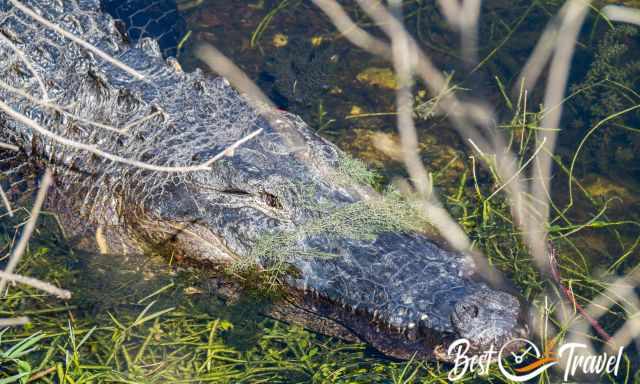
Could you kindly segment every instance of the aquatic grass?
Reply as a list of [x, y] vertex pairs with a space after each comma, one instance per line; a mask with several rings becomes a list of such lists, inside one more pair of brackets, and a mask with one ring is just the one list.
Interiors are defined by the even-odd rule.
[[[186, 295], [195, 280], [207, 279], [190, 270], [190, 276], [176, 276], [174, 270], [161, 268], [153, 273], [169, 278], [132, 291], [98, 288], [105, 297], [94, 298], [90, 303], [67, 303], [52, 299], [26, 287], [12, 287], [0, 310], [7, 315], [30, 315], [34, 322], [26, 327], [8, 330], [4, 341], [12, 346], [25, 346], [37, 339], [30, 349], [17, 348], [26, 353], [19, 356], [23, 371], [17, 363], [0, 372], [2, 382], [38, 381], [52, 383], [111, 382], [144, 383], [185, 382], [347, 382], [446, 383], [448, 366], [415, 362], [395, 363], [369, 355], [362, 344], [349, 344], [312, 334], [300, 328], [261, 318], [249, 348], [238, 347], [235, 342], [242, 322], [229, 319], [227, 307], [210, 308], [196, 303], [215, 300], [202, 294]], [[489, 157], [487, 169], [478, 169], [474, 163], [461, 174], [453, 194], [445, 196], [445, 203], [473, 240], [473, 245], [487, 256], [490, 262], [509, 274], [523, 290], [526, 300], [543, 309], [539, 327], [543, 339], [551, 335], [551, 326], [557, 327], [558, 337], [565, 337], [567, 326], [550, 315], [564, 308], [540, 296], [550, 287], [549, 299], [561, 297], [561, 293], [538, 273], [511, 215], [508, 202], [499, 188], [504, 183]], [[553, 157], [562, 176], [570, 181], [570, 190], [576, 187], [581, 191], [576, 200], [585, 199], [591, 203], [595, 220], [577, 223], [561, 205], [552, 204], [553, 215], [547, 224], [555, 244], [560, 248], [558, 264], [562, 272], [561, 283], [570, 288], [579, 302], [586, 306], [609, 286], [608, 277], [637, 267], [634, 253], [640, 236], [625, 249], [625, 236], [617, 230], [622, 226], [635, 226], [634, 220], [610, 220], [607, 216], [607, 199], [603, 202], [589, 194], [563, 158]], [[69, 249], [58, 249], [60, 242], [43, 245], [36, 243], [25, 257], [21, 272], [51, 281], [72, 282], [88, 268], [101, 269], [101, 265], [72, 265]], [[534, 132], [539, 131], [542, 112], [526, 111], [526, 95], [520, 95], [512, 121], [500, 127], [510, 133], [510, 148], [516, 148], [520, 159], [518, 170], [535, 154]], [[619, 257], [605, 260], [609, 275], [600, 275], [594, 266], [602, 263], [592, 252], [576, 243], [588, 229], [611, 232], [624, 251]], [[360, 215], [363, 209], [379, 210], [381, 225], [396, 225], [387, 221], [390, 206], [383, 202], [383, 207], [352, 206], [342, 212], [339, 207], [329, 218], [346, 227], [348, 213]], [[610, 329], [635, 315], [625, 304], [606, 310], [605, 323]], [[377, 182], [348, 163], [345, 173], [365, 183]], [[485, 377], [465, 376], [465, 381], [503, 382], [495, 368]], [[635, 356], [625, 356], [625, 382], [640, 379], [640, 373], [630, 374]], [[317, 222], [305, 229], [312, 232], [326, 230]], [[624, 302], [626, 298], [611, 296], [611, 302]], [[85, 292], [79, 284], [81, 298], [96, 292]], [[540, 382], [551, 382], [552, 376], [543, 376]], [[118, 279], [114, 269], [108, 277]]]
[[[463, 197], [462, 189], [454, 198], [448, 197], [447, 202], [453, 212], [463, 212], [462, 222], [470, 233], [475, 245], [488, 257], [489, 261], [504, 271], [523, 289], [525, 296], [535, 303], [537, 295], [551, 290], [553, 299], [559, 302], [566, 299], [554, 285], [559, 283], [561, 289], [567, 289], [571, 296], [584, 306], [588, 305], [609, 286], [607, 280], [617, 268], [619, 273], [628, 273], [619, 269], [622, 262], [632, 254], [638, 243], [638, 234], [625, 246], [618, 228], [636, 227], [638, 223], [632, 220], [612, 220], [607, 217], [610, 199], [602, 200], [594, 199], [584, 187], [576, 180], [575, 176], [560, 157], [553, 157], [560, 170], [559, 180], [570, 179], [580, 187], [582, 206], [584, 210], [584, 200], [589, 202], [593, 211], [591, 219], [583, 223], [575, 223], [567, 214], [574, 201], [570, 199], [568, 207], [560, 207], [552, 202], [553, 214], [547, 226], [552, 240], [561, 250], [557, 263], [562, 272], [561, 280], [555, 282], [542, 280], [534, 267], [518, 232], [514, 230], [514, 224], [504, 197], [496, 194], [497, 189], [479, 181], [476, 172], [472, 172], [473, 185], [471, 197], [476, 203], [469, 204]], [[613, 232], [623, 254], [609, 261], [597, 259], [585, 249], [575, 244], [576, 239], [590, 237], [582, 233], [588, 229]], [[513, 130], [511, 144], [519, 149], [519, 159], [526, 159], [525, 155], [533, 150], [532, 145], [518, 145], [527, 140], [537, 128], [539, 114], [527, 112], [518, 106], [511, 123], [503, 125], [502, 129]], [[629, 312], [625, 297], [608, 297], [613, 305], [599, 321], [610, 333], [621, 324], [633, 317], [639, 308]], [[488, 173], [496, 186], [504, 185], [492, 167], [492, 158], [484, 162], [489, 165]], [[569, 325], [552, 320], [560, 339], [565, 334], [561, 331]], [[593, 265], [604, 265], [608, 272], [593, 271]], [[568, 314], [568, 318], [579, 319], [575, 314]], [[593, 340], [594, 335], [583, 335]], [[461, 181], [461, 186], [469, 183]], [[574, 303], [573, 312], [577, 311]]]
[[257, 47], [256, 46], [261, 37], [268, 27], [274, 17], [280, 12], [288, 7], [293, 4], [293, 6], [297, 5], [299, 2], [292, 1], [288, 0], [281, 0], [276, 7], [275, 7], [268, 12], [267, 13], [258, 24], [255, 29], [251, 36], [250, 43], [251, 48]]
[[[300, 329], [272, 325], [254, 349], [243, 353], [225, 345], [220, 335], [232, 327], [229, 323], [214, 317], [206, 317], [201, 313], [183, 311], [147, 324], [138, 324], [141, 328], [124, 336], [122, 331], [139, 322], [140, 314], [125, 312], [111, 318], [111, 324], [102, 316], [94, 319], [77, 317], [73, 324], [61, 329], [57, 327], [64, 319], [51, 318], [49, 324], [38, 324], [40, 328], [51, 328], [46, 334], [47, 338], [38, 347], [44, 355], [40, 365], [49, 376], [40, 378], [45, 382], [87, 382], [91, 380], [125, 382], [258, 382], [258, 380], [287, 382], [296, 376], [302, 383], [315, 376], [336, 379], [348, 374], [346, 365], [340, 368], [336, 365], [352, 360], [351, 366], [361, 363], [357, 359], [361, 346], [343, 346], [317, 342], [314, 335]], [[17, 348], [34, 339], [30, 336], [15, 344]], [[102, 326], [88, 328], [95, 321], [103, 322]]]

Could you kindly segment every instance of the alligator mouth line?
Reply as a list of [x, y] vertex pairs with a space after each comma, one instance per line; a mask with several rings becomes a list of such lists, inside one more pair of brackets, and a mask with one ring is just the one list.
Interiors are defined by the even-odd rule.
[[313, 290], [306, 291], [287, 289], [285, 295], [278, 304], [288, 306], [292, 309], [284, 310], [281, 306], [277, 308], [273, 307], [268, 316], [280, 321], [290, 322], [304, 318], [303, 327], [320, 334], [327, 334], [327, 328], [333, 328], [331, 334], [348, 342], [361, 342], [388, 358], [400, 360], [407, 360], [415, 358], [425, 361], [437, 359], [443, 361], [451, 360], [442, 354], [457, 337], [454, 333], [439, 332], [420, 324], [413, 327], [397, 327], [386, 321], [380, 316], [366, 309], [354, 308], [346, 303], [342, 303], [331, 300]]

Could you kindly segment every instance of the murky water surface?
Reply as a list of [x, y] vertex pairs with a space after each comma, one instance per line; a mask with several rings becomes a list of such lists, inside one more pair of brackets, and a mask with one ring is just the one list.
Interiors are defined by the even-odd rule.
[[[325, 16], [307, 0], [203, 1], [180, 1], [181, 14], [187, 22], [188, 33], [179, 52], [180, 63], [188, 71], [202, 66], [191, 52], [201, 42], [214, 45], [239, 65], [279, 107], [300, 115], [315, 130], [384, 175], [382, 184], [406, 175], [397, 150], [395, 95], [396, 82], [390, 63], [357, 48], [340, 36]], [[571, 96], [564, 105], [562, 129], [559, 135], [558, 161], [551, 192], [555, 205], [551, 230], [564, 255], [560, 271], [573, 279], [580, 299], [587, 300], [602, 288], [600, 282], [635, 269], [640, 259], [640, 115], [635, 108], [614, 117], [610, 116], [640, 104], [640, 33], [636, 27], [611, 26], [593, 13], [583, 29], [571, 72]], [[260, 308], [270, 304], [267, 298], [250, 296], [232, 300], [215, 295], [209, 274], [182, 268], [176, 271], [161, 259], [150, 257], [144, 259], [73, 253], [56, 230], [41, 230], [32, 248], [48, 250], [49, 265], [38, 258], [27, 264], [33, 273], [76, 289], [71, 304], [81, 318], [114, 313], [137, 313], [155, 299], [158, 307], [177, 306], [197, 318], [222, 319], [232, 325], [223, 334], [223, 343], [238, 351], [250, 351], [283, 326], [260, 315]], [[440, 69], [449, 74], [461, 97], [479, 98], [495, 108], [502, 131], [514, 151], [531, 147], [531, 135], [540, 119], [541, 87], [528, 93], [526, 115], [518, 101], [516, 78], [547, 22], [558, 9], [559, 1], [485, 1], [480, 27], [479, 64], [469, 66], [461, 60], [458, 37], [448, 29], [432, 1], [405, 1], [404, 23]], [[487, 209], [509, 211], [504, 206], [478, 207], [494, 188], [490, 173], [477, 163], [478, 153], [472, 153], [444, 116], [433, 112], [433, 97], [422, 84], [415, 84], [415, 115], [420, 145], [420, 154], [447, 206], [471, 236], [519, 286], [530, 301], [538, 297], [542, 285], [537, 274], [523, 272], [531, 262], [516, 248], [507, 254], [516, 231], [510, 223]], [[344, 5], [358, 25], [381, 37], [371, 21], [349, 1]], [[350, 348], [335, 340], [313, 334], [308, 341], [325, 354], [328, 346]], [[7, 314], [49, 308], [37, 299], [12, 308]], [[354, 347], [359, 360], [387, 364], [385, 360]], [[613, 331], [626, 315], [616, 308], [607, 326]], [[3, 222], [4, 243], [9, 244], [16, 223]], [[520, 152], [528, 159], [532, 149]], [[349, 369], [358, 370], [352, 361]]]

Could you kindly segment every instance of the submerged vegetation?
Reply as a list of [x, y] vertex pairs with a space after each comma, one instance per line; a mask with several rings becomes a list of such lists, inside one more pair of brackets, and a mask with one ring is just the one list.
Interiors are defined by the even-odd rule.
[[[637, 53], [640, 48], [640, 35], [638, 27], [628, 26], [619, 26], [606, 32], [597, 46], [593, 60], [582, 83], [575, 85], [574, 90], [578, 92], [574, 105], [575, 111], [575, 118], [572, 123], [576, 130], [584, 135], [585, 130], [590, 130], [588, 140], [583, 153], [582, 169], [596, 169], [601, 173], [616, 173], [623, 169], [636, 176], [640, 175], [640, 158], [637, 154], [640, 147], [640, 138], [637, 126], [640, 121], [640, 113], [637, 108], [640, 101], [640, 58]], [[606, 120], [605, 125], [599, 122]]]
[[[445, 383], [448, 368], [435, 363], [387, 361], [359, 344], [350, 344], [263, 317], [260, 308], [270, 304], [268, 297], [252, 296], [234, 301], [216, 296], [206, 272], [168, 265], [165, 261], [74, 253], [56, 227], [55, 220], [46, 220], [18, 271], [74, 290], [70, 302], [55, 301], [30, 288], [12, 286], [0, 309], [3, 317], [29, 316], [33, 322], [22, 328], [7, 329], [0, 334], [0, 383], [80, 383], [103, 382], [144, 383], [216, 382], [351, 383]], [[552, 215], [547, 228], [557, 249], [562, 286], [567, 286], [584, 307], [617, 276], [637, 270], [640, 260], [640, 202], [638, 181], [639, 117], [640, 42], [637, 28], [603, 23], [599, 14], [593, 14], [579, 57], [589, 64], [575, 70], [572, 93], [565, 102], [571, 112], [565, 118], [568, 129], [560, 134], [560, 156], [555, 157]], [[466, 151], [435, 111], [439, 96], [418, 91], [419, 131], [434, 134], [421, 136], [420, 156], [426, 161], [435, 187], [445, 205], [472, 240], [475, 247], [519, 286], [525, 300], [548, 314], [557, 309], [557, 301], [563, 299], [555, 283], [540, 274], [526, 248], [501, 189], [503, 184], [489, 154]], [[538, 1], [498, 2], [488, 12], [478, 70], [489, 71], [491, 81], [471, 85], [463, 71], [451, 71], [451, 93], [482, 87], [504, 117], [500, 128], [507, 133], [509, 147], [524, 159], [515, 167], [520, 170], [536, 153], [534, 136], [546, 111], [535, 95], [508, 96], [518, 71], [544, 24], [561, 4], [551, 0]], [[351, 145], [358, 130], [389, 132], [395, 129], [393, 91], [388, 78], [365, 82], [352, 81], [360, 73], [387, 73], [378, 62], [356, 51], [351, 59], [340, 57], [340, 69], [331, 68], [330, 88], [322, 81], [299, 83], [288, 71], [275, 72], [266, 68], [283, 97], [291, 96], [288, 91], [304, 92], [302, 109], [291, 111], [309, 116], [308, 122], [346, 148], [361, 151]], [[385, 191], [381, 199], [337, 207], [308, 204], [319, 217], [290, 235], [272, 234], [264, 237], [254, 252], [254, 260], [301, 256], [295, 242], [299, 234], [327, 233], [365, 239], [385, 230], [430, 230], [429, 224], [418, 212], [413, 202], [389, 187], [394, 176], [405, 176], [396, 157], [369, 163], [378, 169], [371, 173], [362, 161], [348, 157], [342, 160], [338, 174]], [[229, 47], [240, 63], [260, 60], [287, 45], [284, 23], [306, 23], [310, 9], [301, 1], [260, 1], [251, 3], [253, 12], [247, 22], [252, 32], [237, 37], [247, 41], [249, 60]], [[428, 1], [407, 1], [406, 23], [422, 44], [440, 55], [437, 60], [448, 64], [458, 57], [441, 16]], [[640, 312], [622, 298], [612, 298], [616, 303], [599, 322], [610, 333]], [[602, 381], [639, 382], [638, 350], [629, 346], [619, 377], [603, 377]], [[20, 220], [2, 219], [0, 247], [10, 249]], [[204, 19], [212, 10], [203, 5], [190, 8], [191, 17], [228, 28], [221, 20]], [[549, 317], [534, 325], [543, 329], [556, 325], [560, 339], [567, 331]], [[335, 32], [319, 22], [316, 33], [335, 40]], [[501, 376], [490, 373], [487, 377], [467, 377], [471, 380], [502, 382]], [[299, 59], [314, 64], [313, 43]], [[326, 76], [325, 72], [309, 70], [295, 76]], [[443, 146], [466, 156], [443, 156]], [[363, 16], [358, 20], [363, 27], [371, 27], [371, 22]], [[203, 31], [194, 31], [194, 38], [207, 38]], [[267, 46], [278, 33], [278, 46]], [[541, 382], [554, 382], [551, 376], [542, 376]], [[328, 256], [309, 251], [307, 257]], [[319, 59], [333, 57], [325, 50]], [[351, 114], [355, 105], [364, 113]], [[480, 166], [482, 156], [489, 166]], [[453, 172], [445, 172], [454, 161]], [[439, 142], [428, 139], [437, 135]]]

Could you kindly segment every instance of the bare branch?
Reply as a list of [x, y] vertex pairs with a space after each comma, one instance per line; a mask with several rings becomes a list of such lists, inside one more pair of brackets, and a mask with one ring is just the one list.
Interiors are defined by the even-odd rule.
[[[636, 305], [636, 308], [630, 308], [630, 313], [635, 314], [609, 339], [608, 347], [615, 349], [625, 346], [634, 339], [640, 337], [640, 322], [638, 318], [637, 313], [640, 302], [637, 295], [634, 291], [640, 282], [640, 270], [636, 269], [635, 271], [610, 283], [605, 291], [601, 293], [590, 302], [585, 311], [589, 316], [586, 317], [587, 321], [583, 322], [577, 324], [575, 335], [588, 334], [588, 327], [593, 324], [587, 319], [592, 318], [598, 319], [605, 315], [614, 304], [612, 297], [620, 297]], [[624, 307], [629, 307], [625, 303]], [[591, 345], [583, 342], [585, 345]]]
[[203, 44], [198, 47], [195, 53], [198, 58], [202, 60], [214, 71], [226, 79], [243, 93], [250, 97], [253, 106], [263, 110], [265, 106], [269, 108], [275, 108], [275, 105], [269, 100], [255, 83], [227, 57], [214, 47], [208, 44]]
[[25, 325], [31, 322], [29, 318], [25, 316], [21, 316], [23, 317], [10, 318], [6, 319], [0, 319], [0, 328], [8, 327]]
[[18, 48], [12, 41], [1, 33], [0, 34], [0, 40], [1, 40], [12, 48], [12, 49], [20, 59], [30, 71], [37, 81], [41, 91], [43, 100], [46, 101], [49, 99], [47, 90], [41, 77], [37, 73], [33, 67], [30, 60], [26, 56], [23, 51]]
[[463, 57], [470, 63], [475, 63], [477, 59], [478, 29], [478, 22], [480, 14], [481, 4], [481, 0], [464, 0], [462, 8], [462, 12], [460, 17], [461, 21], [460, 25], [461, 41]]
[[498, 193], [505, 188], [522, 173], [527, 166], [531, 163], [544, 147], [544, 145], [546, 142], [546, 138], [543, 138], [539, 146], [528, 160], [522, 165], [518, 171], [513, 174], [510, 178], [505, 181], [493, 192], [487, 197], [485, 201], [489, 200]]
[[46, 129], [33, 120], [22, 114], [16, 111], [4, 102], [0, 100], [0, 110], [2, 110], [15, 120], [33, 129], [44, 136], [49, 138], [56, 142], [69, 147], [89, 152], [104, 158], [108, 160], [129, 165], [143, 169], [160, 172], [181, 173], [210, 170], [211, 164], [221, 158], [230, 154], [232, 149], [236, 148], [241, 144], [256, 136], [263, 131], [258, 129], [222, 151], [212, 158], [198, 165], [178, 167], [165, 166], [161, 166], [130, 159], [107, 152], [99, 149], [94, 145], [90, 145], [62, 137]]
[[[24, 228], [20, 239], [15, 247], [5, 268], [4, 272], [10, 274], [14, 271], [18, 263], [23, 255], [33, 231], [38, 217], [42, 207], [49, 187], [53, 180], [51, 171], [47, 169], [41, 181], [39, 189], [31, 213], [31, 215]], [[6, 286], [6, 280], [4, 277], [0, 277], [0, 296], [4, 295], [4, 290]]]
[[[454, 248], [461, 250], [469, 250], [470, 242], [467, 236], [457, 223], [440, 204], [432, 192], [432, 182], [420, 158], [418, 137], [413, 118], [413, 97], [411, 92], [412, 80], [414, 76], [414, 70], [417, 59], [414, 54], [416, 50], [411, 50], [408, 34], [404, 33], [404, 27], [399, 23], [392, 23], [389, 30], [392, 43], [392, 52], [393, 62], [399, 86], [396, 91], [397, 119], [404, 161], [414, 186], [423, 202], [423, 213]], [[401, 12], [400, 4], [396, 4], [396, 12]]]
[[532, 90], [535, 86], [539, 77], [550, 58], [556, 45], [561, 25], [571, 1], [567, 1], [562, 7], [558, 13], [547, 26], [539, 39], [533, 51], [523, 69], [514, 87], [513, 93], [516, 93], [520, 90], [517, 88], [523, 84], [525, 90]]
[[65, 30], [61, 27], [49, 21], [35, 12], [34, 11], [17, 0], [9, 0], [14, 6], [47, 28], [53, 30], [68, 39], [72, 41], [95, 54], [104, 60], [128, 73], [138, 79], [144, 80], [145, 76], [141, 73], [122, 62], [116, 59], [112, 56], [104, 52], [90, 43]]
[[[80, 122], [120, 134], [126, 134], [129, 127], [121, 128], [117, 128], [89, 120], [68, 112], [60, 106], [46, 100], [41, 100], [17, 88], [13, 87], [0, 79], [0, 87], [5, 89], [26, 99], [35, 104], [51, 109]], [[139, 120], [140, 122], [145, 121], [159, 113], [158, 111], [150, 116], [148, 116]]]
[[12, 151], [17, 152], [19, 151], [19, 147], [14, 145], [2, 142], [0, 142], [0, 149], [6, 149]]
[[438, 0], [437, 2], [440, 9], [449, 24], [460, 32], [463, 55], [470, 63], [476, 60], [477, 36], [477, 28], [481, 5], [481, 0]]
[[390, 46], [385, 42], [376, 38], [365, 31], [355, 24], [341, 6], [335, 0], [312, 0], [314, 4], [320, 8], [330, 19], [339, 31], [353, 44], [376, 55], [391, 59]]
[[30, 286], [37, 289], [48, 293], [58, 297], [59, 298], [67, 300], [71, 298], [71, 292], [67, 290], [59, 288], [49, 283], [33, 278], [6, 272], [0, 271], [0, 278], [4, 281], [14, 282]]
[[214, 47], [208, 44], [202, 44], [196, 50], [195, 55], [206, 64], [208, 65], [211, 70], [217, 73], [226, 79], [244, 95], [250, 104], [270, 122], [272, 127], [279, 132], [291, 150], [306, 149], [305, 140], [298, 131], [293, 129], [288, 125], [279, 124], [277, 120], [269, 113], [277, 108], [271, 101], [249, 77], [227, 57]]
[[14, 216], [12, 208], [9, 200], [4, 191], [2, 187], [0, 185], [0, 197], [10, 217], [12, 217]]
[[602, 8], [603, 14], [611, 20], [614, 21], [640, 25], [640, 10], [638, 9], [628, 7], [613, 5], [608, 5]]
[[562, 110], [562, 104], [569, 75], [570, 65], [578, 35], [588, 11], [588, 2], [580, 0], [570, 0], [563, 22], [555, 49], [547, 81], [544, 103], [545, 108], [552, 108], [544, 116], [540, 126], [551, 129], [538, 131], [543, 133], [537, 135], [537, 142], [546, 141], [544, 146], [545, 152], [536, 157], [534, 171], [536, 176], [532, 182], [531, 191], [534, 199], [544, 202], [539, 209], [542, 221], [531, 221], [530, 230], [525, 233], [536, 261], [540, 264], [539, 268], [543, 269], [547, 264], [543, 263], [547, 241], [546, 225], [549, 214], [549, 206], [547, 192], [549, 188], [552, 169], [552, 154], [554, 153], [558, 130], [554, 130], [559, 126]]
[[[400, 86], [397, 92], [398, 124], [405, 163], [416, 188], [425, 199], [425, 213], [433, 225], [437, 226], [440, 232], [457, 250], [468, 250], [470, 243], [466, 235], [457, 223], [440, 205], [435, 197], [426, 195], [430, 182], [426, 172], [417, 152], [417, 135], [412, 115], [413, 100], [409, 87], [412, 80], [414, 71], [422, 78], [433, 94], [442, 95], [441, 106], [454, 120], [464, 112], [460, 103], [451, 92], [441, 92], [448, 87], [448, 82], [445, 76], [436, 68], [399, 21], [394, 17], [379, 3], [369, 0], [356, 0], [360, 6], [385, 32], [391, 39], [393, 43], [391, 56], [399, 79]], [[460, 123], [461, 134], [469, 136], [484, 143], [486, 141], [471, 127], [465, 128]]]

